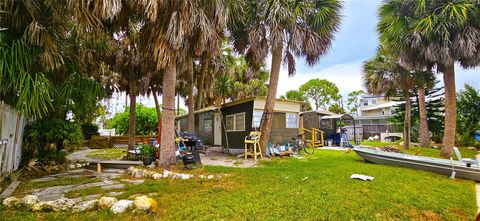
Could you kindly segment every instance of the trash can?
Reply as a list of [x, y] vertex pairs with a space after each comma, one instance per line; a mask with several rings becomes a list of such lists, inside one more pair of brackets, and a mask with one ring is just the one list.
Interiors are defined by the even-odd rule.
[[327, 145], [330, 147], [334, 146], [333, 145], [333, 139], [328, 139], [327, 141]]

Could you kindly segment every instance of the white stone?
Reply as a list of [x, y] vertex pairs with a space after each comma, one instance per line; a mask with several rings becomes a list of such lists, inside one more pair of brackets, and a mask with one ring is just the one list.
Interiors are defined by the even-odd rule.
[[172, 176], [172, 172], [168, 171], [169, 170], [164, 170], [163, 174], [163, 178], [168, 178], [171, 174]]
[[214, 177], [214, 175], [208, 175], [207, 178], [209, 179], [213, 179]]
[[156, 179], [161, 179], [163, 176], [162, 175], [158, 173], [154, 173], [152, 176], [153, 179], [158, 180]]
[[153, 210], [156, 205], [156, 201], [155, 200], [144, 195], [143, 195], [135, 198], [134, 202], [135, 208], [140, 209], [138, 210], [148, 211]]
[[112, 207], [118, 200], [116, 198], [112, 197], [101, 197], [98, 202], [98, 205], [100, 209], [107, 209]]
[[189, 174], [180, 174], [180, 178], [183, 180], [190, 179], [191, 178]]
[[33, 205], [32, 204], [31, 210], [34, 212], [47, 211], [51, 210], [51, 206], [44, 201], [42, 201], [37, 203]]
[[62, 198], [52, 201], [47, 201], [46, 204], [54, 211], [70, 211], [73, 207], [75, 204], [76, 203], [72, 200], [67, 198]]
[[17, 198], [12, 196], [13, 197], [9, 197], [5, 199], [4, 198], [3, 205], [8, 208], [14, 207], [17, 207], [19, 204], [20, 206], [21, 200]]
[[203, 175], [199, 175], [199, 178], [204, 179], [206, 177]]
[[114, 204], [111, 208], [110, 211], [114, 213], [114, 214], [123, 213], [128, 210], [132, 208], [134, 204], [134, 201], [130, 200], [120, 200]]
[[82, 166], [82, 164], [78, 163], [76, 163], [75, 166], [77, 168], [81, 168]]
[[22, 198], [22, 203], [28, 206], [32, 206], [37, 203], [39, 202], [39, 200], [37, 196], [33, 195], [26, 195], [26, 196]]
[[98, 204], [99, 200], [95, 199], [94, 200], [86, 201], [80, 203], [74, 206], [72, 210], [74, 212], [92, 211], [96, 210], [98, 208]]
[[75, 164], [69, 164], [69, 169], [75, 169], [76, 168]]

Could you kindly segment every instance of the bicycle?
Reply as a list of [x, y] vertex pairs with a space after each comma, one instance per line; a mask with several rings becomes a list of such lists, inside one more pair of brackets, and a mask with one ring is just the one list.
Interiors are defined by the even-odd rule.
[[292, 138], [292, 142], [291, 140], [288, 144], [292, 151], [294, 155], [298, 155], [302, 150], [307, 154], [313, 154], [315, 149], [312, 145], [311, 142], [306, 141], [303, 137], [303, 134], [300, 134], [295, 137]]

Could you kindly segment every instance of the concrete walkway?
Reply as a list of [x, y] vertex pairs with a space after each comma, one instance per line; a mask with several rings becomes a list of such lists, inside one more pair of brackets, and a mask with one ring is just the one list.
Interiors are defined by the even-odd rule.
[[89, 154], [89, 153], [93, 151], [93, 149], [91, 149], [87, 148], [87, 149], [77, 151], [72, 153], [67, 156], [67, 159], [71, 161], [77, 161], [82, 160], [89, 161], [93, 161], [96, 159], [89, 158], [85, 156]]

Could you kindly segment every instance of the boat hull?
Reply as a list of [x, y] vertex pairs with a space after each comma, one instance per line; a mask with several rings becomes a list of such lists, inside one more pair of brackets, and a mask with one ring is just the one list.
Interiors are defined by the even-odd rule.
[[455, 177], [458, 178], [470, 179], [471, 180], [480, 181], [480, 168], [476, 167], [467, 167], [466, 164], [458, 161], [453, 161], [453, 169], [452, 168], [452, 161], [448, 160], [435, 158], [418, 156], [400, 153], [385, 152], [379, 150], [375, 150], [367, 148], [355, 147], [353, 150], [361, 157], [367, 161], [373, 163], [406, 167], [415, 169], [424, 170], [446, 175], [451, 176], [453, 170], [455, 171]]

